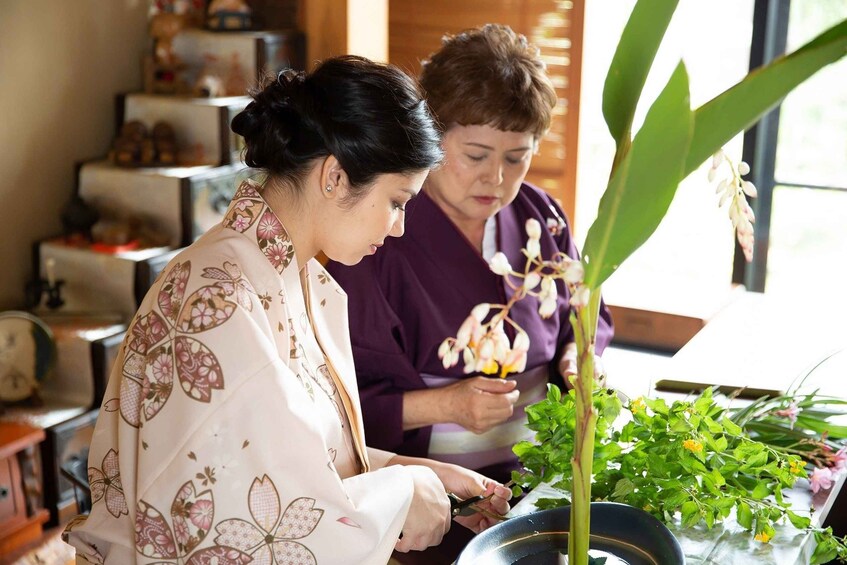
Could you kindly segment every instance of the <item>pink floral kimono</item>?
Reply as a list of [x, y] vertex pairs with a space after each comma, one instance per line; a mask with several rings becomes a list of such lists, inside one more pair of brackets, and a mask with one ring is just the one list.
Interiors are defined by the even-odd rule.
[[76, 519], [66, 530], [66, 540], [77, 548], [78, 563], [212, 564], [386, 564], [404, 523], [413, 493], [412, 479], [402, 466], [384, 467], [392, 454], [366, 448], [349, 336], [345, 293], [314, 259], [299, 270], [291, 240], [252, 180], [241, 184], [223, 221], [173, 260], [148, 294], [132, 322], [112, 373], [91, 446], [88, 471], [93, 505], [90, 515]]

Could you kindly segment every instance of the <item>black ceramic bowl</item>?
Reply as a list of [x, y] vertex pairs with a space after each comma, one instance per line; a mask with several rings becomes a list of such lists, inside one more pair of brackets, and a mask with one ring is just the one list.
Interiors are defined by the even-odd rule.
[[[540, 511], [510, 519], [491, 528], [473, 538], [457, 559], [456, 565], [541, 565], [566, 563], [570, 512], [570, 506]], [[685, 558], [680, 544], [664, 524], [648, 513], [629, 505], [607, 502], [591, 503], [591, 556], [610, 555], [606, 565], [623, 562], [629, 565], [685, 565]]]

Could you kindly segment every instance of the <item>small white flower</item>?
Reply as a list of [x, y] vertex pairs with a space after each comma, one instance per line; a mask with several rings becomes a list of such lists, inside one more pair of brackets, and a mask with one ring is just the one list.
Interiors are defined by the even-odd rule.
[[580, 260], [572, 260], [563, 273], [563, 277], [566, 282], [570, 284], [576, 284], [581, 283], [584, 279], [584, 268]]
[[475, 328], [479, 326], [479, 322], [472, 316], [468, 316], [461, 325], [457, 333], [455, 348], [457, 349], [461, 349], [467, 346], [472, 340]]
[[712, 157], [712, 163], [711, 168], [715, 169], [720, 166], [723, 161], [725, 157], [724, 152], [720, 148]]
[[539, 314], [542, 318], [546, 319], [550, 317], [555, 313], [557, 306], [557, 294], [552, 294], [547, 297], [541, 301], [539, 308]]
[[445, 339], [440, 345], [438, 349], [438, 358], [443, 359], [450, 351], [450, 343], [449, 339]]
[[541, 276], [536, 272], [530, 272], [525, 277], [523, 286], [526, 290], [531, 291], [535, 289], [541, 281]]
[[494, 344], [492, 339], [484, 339], [480, 346], [479, 353], [479, 359], [483, 361], [487, 361], [493, 358], [494, 352]]
[[750, 171], [750, 167], [749, 166], [746, 162], [742, 161], [741, 161], [738, 166], [738, 173], [743, 176], [743, 175], [747, 175]]
[[474, 372], [476, 364], [473, 352], [470, 348], [465, 348], [463, 352], [463, 360], [464, 364], [463, 373], [468, 374]]
[[496, 274], [503, 276], [510, 274], [512, 271], [512, 267], [504, 253], [498, 252], [489, 260], [489, 268]]
[[529, 239], [525, 248], [529, 259], [534, 259], [538, 257], [541, 252], [540, 247], [540, 243], [538, 239]]
[[539, 222], [535, 219], [527, 219], [525, 226], [526, 232], [530, 239], [537, 240], [540, 238], [541, 232], [541, 226]]
[[582, 285], [577, 288], [572, 295], [570, 301], [571, 306], [578, 308], [586, 306], [588, 304], [590, 293], [589, 287]]
[[707, 179], [710, 183], [714, 181], [717, 173], [717, 169], [713, 168], [710, 168], [707, 174]]
[[471, 316], [472, 316], [481, 323], [484, 321], [490, 310], [490, 304], [486, 303], [481, 303], [476, 306], [472, 309]]
[[530, 345], [530, 341], [528, 335], [525, 331], [521, 330], [517, 333], [514, 341], [513, 348], [514, 350], [523, 351], [528, 351]]
[[752, 182], [748, 181], [743, 181], [741, 184], [741, 188], [746, 195], [750, 197], [757, 197], [757, 192], [756, 188]]

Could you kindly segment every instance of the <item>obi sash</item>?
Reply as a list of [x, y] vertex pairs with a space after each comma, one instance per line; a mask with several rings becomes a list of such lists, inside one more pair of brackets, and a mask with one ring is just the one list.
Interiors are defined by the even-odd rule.
[[[493, 465], [515, 461], [516, 457], [512, 451], [513, 444], [523, 440], [532, 440], [535, 434], [526, 427], [525, 407], [545, 398], [549, 374], [547, 365], [542, 365], [519, 374], [508, 376], [516, 381], [520, 395], [510, 418], [504, 422], [481, 434], [476, 434], [455, 423], [433, 424], [430, 440], [428, 456], [434, 459], [455, 464], [472, 469], [479, 469]], [[430, 388], [437, 388], [456, 383], [459, 379], [450, 377], [422, 374], [425, 384]]]

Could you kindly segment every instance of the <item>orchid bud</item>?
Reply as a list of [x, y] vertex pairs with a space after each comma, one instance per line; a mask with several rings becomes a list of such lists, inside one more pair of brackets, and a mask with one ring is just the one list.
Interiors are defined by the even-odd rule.
[[741, 185], [742, 190], [747, 196], [752, 197], [757, 197], [757, 190], [753, 183], [748, 181], [743, 181]]
[[512, 271], [512, 267], [504, 253], [500, 252], [496, 252], [489, 262], [489, 268], [496, 274], [503, 276], [510, 274]]
[[471, 316], [481, 323], [485, 319], [489, 312], [490, 308], [490, 304], [486, 303], [481, 303], [476, 306], [472, 309]]
[[545, 299], [541, 301], [539, 308], [539, 314], [542, 318], [546, 319], [551, 317], [555, 313], [557, 306], [557, 296], [554, 292], [554, 294], [548, 295]]
[[526, 290], [530, 291], [535, 289], [541, 281], [541, 276], [536, 272], [530, 272], [525, 277], [523, 286]]
[[539, 240], [541, 233], [541, 226], [539, 222], [535, 219], [527, 219], [525, 226], [526, 232], [530, 239], [535, 240]]
[[466, 374], [472, 373], [475, 369], [475, 360], [472, 349], [465, 348], [463, 352], [463, 357], [464, 365], [463, 372]]
[[455, 348], [460, 349], [466, 347], [471, 340], [473, 331], [479, 323], [473, 316], [469, 316], [461, 325], [457, 333]]
[[574, 285], [582, 282], [584, 278], [584, 268], [580, 260], [572, 260], [563, 273], [563, 277], [566, 282]]
[[444, 358], [450, 350], [450, 339], [445, 339], [440, 345], [438, 349], [438, 357], [443, 360]]
[[750, 168], [747, 162], [741, 161], [738, 166], [738, 171], [740, 175], [746, 175], [750, 172]]
[[524, 351], [528, 351], [530, 344], [529, 335], [524, 331], [522, 330], [517, 333], [513, 345], [514, 350]]
[[538, 239], [529, 239], [525, 248], [529, 259], [534, 259], [538, 257], [541, 252], [540, 247], [540, 243]]
[[577, 288], [571, 296], [570, 301], [571, 306], [578, 308], [583, 307], [587, 305], [589, 300], [590, 292], [589, 287], [582, 285]]
[[494, 344], [491, 339], [485, 339], [482, 343], [479, 352], [479, 358], [486, 361], [493, 358], [494, 350]]
[[711, 167], [714, 169], [720, 166], [723, 161], [725, 157], [722, 149], [720, 149], [715, 153], [713, 154], [712, 159], [712, 163]]

